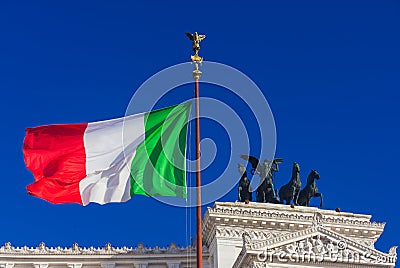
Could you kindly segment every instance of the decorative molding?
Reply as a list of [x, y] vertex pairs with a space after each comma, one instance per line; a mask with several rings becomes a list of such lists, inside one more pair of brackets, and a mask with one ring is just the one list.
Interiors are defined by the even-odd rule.
[[[258, 267], [258, 265], [264, 265], [273, 259], [274, 261], [278, 260], [283, 262], [294, 261], [290, 258], [296, 257], [312, 259], [313, 262], [319, 262], [324, 261], [324, 265], [329, 262], [342, 263], [373, 264], [379, 266], [387, 266], [394, 267], [397, 257], [396, 246], [392, 247], [388, 253], [384, 253], [341, 235], [330, 230], [324, 227], [320, 220], [320, 215], [316, 215], [313, 227], [293, 233], [280, 235], [280, 236], [263, 241], [254, 241], [248, 233], [243, 233], [243, 248], [235, 262], [234, 267], [241, 267], [245, 264], [249, 267]], [[265, 256], [264, 262], [260, 262], [260, 258], [254, 260], [254, 256]], [[288, 259], [285, 261], [281, 260]]]
[[313, 217], [312, 225], [313, 227], [322, 226], [324, 221], [323, 216], [321, 213], [317, 212], [316, 212]]
[[285, 243], [288, 241], [294, 240], [314, 234], [317, 232], [317, 227], [313, 227], [308, 229], [303, 230], [293, 233], [283, 234], [277, 237], [263, 241], [256, 241], [252, 243], [248, 249], [256, 250], [273, 247], [275, 245], [281, 243]]
[[366, 239], [354, 239], [355, 242], [356, 240], [356, 242], [361, 244], [371, 249], [374, 249], [375, 248], [374, 245], [375, 240], [374, 242], [374, 240]]
[[[195, 248], [191, 246], [183, 247], [179, 247], [173, 242], [167, 247], [161, 247], [157, 246], [153, 247], [146, 247], [141, 243], [134, 247], [113, 247], [109, 242], [102, 248], [88, 247], [90, 248], [83, 247], [79, 247], [77, 243], [74, 243], [70, 248], [54, 247], [47, 247], [43, 241], [36, 247], [29, 247], [25, 246], [21, 247], [13, 247], [10, 242], [6, 242], [4, 246], [0, 247], [0, 255], [117, 255], [137, 255], [160, 254], [180, 254], [195, 253]], [[203, 252], [208, 252], [207, 247], [203, 247]], [[43, 266], [42, 266], [34, 268], [48, 268]], [[10, 267], [3, 267], [6, 268], [12, 268]], [[80, 267], [72, 267], [76, 268]]]
[[371, 222], [371, 215], [357, 214], [345, 212], [339, 212], [311, 207], [299, 207], [291, 208], [290, 206], [278, 204], [256, 203], [243, 204], [243, 203], [216, 202], [213, 208], [208, 208], [203, 221], [203, 245], [210, 246], [214, 240], [219, 238], [240, 240], [244, 231], [248, 232], [254, 240], [268, 240], [276, 234], [288, 234], [307, 229], [314, 226], [325, 226], [325, 228], [345, 236], [362, 244], [371, 249], [374, 249], [374, 244], [384, 230], [385, 223]]
[[290, 232], [286, 231], [287, 232], [281, 231], [259, 230], [246, 230], [242, 228], [223, 226], [225, 227], [217, 227], [215, 230], [215, 237], [218, 238], [236, 239], [241, 240], [244, 233], [248, 234], [253, 240], [266, 240], [274, 238], [279, 236], [283, 234], [290, 234]]
[[[289, 256], [290, 254], [293, 256], [301, 256], [303, 255], [322, 259], [320, 260], [337, 259], [352, 261], [350, 260], [360, 260], [364, 257], [367, 258], [367, 256], [363, 256], [359, 251], [354, 250], [350, 249], [344, 241], [337, 242], [330, 239], [326, 236], [322, 236], [319, 234], [297, 241], [295, 241], [289, 244], [278, 247], [273, 249], [272, 254], [284, 255]], [[374, 260], [370, 258], [369, 261]]]
[[[214, 214], [241, 217], [256, 217], [272, 219], [279, 220], [302, 221], [313, 222], [315, 213], [310, 215], [306, 215], [301, 211], [292, 210], [294, 212], [278, 211], [269, 211], [265, 209], [261, 208], [253, 208], [231, 207], [220, 207], [216, 206], [208, 209], [209, 214]], [[367, 219], [352, 219], [348, 217], [344, 216], [340, 216], [340, 214], [336, 217], [328, 216], [318, 212], [321, 216], [320, 221], [327, 224], [350, 225], [357, 227], [371, 227], [384, 228], [386, 223], [372, 222]]]
[[396, 251], [398, 247], [399, 246], [392, 246], [389, 250], [388, 254], [391, 256], [398, 258], [397, 257], [397, 251]]

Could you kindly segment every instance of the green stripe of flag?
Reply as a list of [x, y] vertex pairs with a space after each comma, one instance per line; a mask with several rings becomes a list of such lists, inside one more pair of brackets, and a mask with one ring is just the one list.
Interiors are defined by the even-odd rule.
[[145, 139], [143, 143], [139, 145], [131, 165], [131, 186], [130, 195], [139, 194], [150, 196], [171, 196], [186, 197], [186, 159], [185, 155], [186, 149], [186, 139], [188, 119], [190, 114], [191, 102], [187, 102], [179, 105], [170, 107], [155, 111], [146, 114], [144, 119], [145, 125]]

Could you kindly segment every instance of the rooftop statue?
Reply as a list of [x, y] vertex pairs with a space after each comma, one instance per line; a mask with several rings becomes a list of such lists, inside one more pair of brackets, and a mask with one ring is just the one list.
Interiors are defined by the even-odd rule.
[[320, 207], [324, 206], [323, 205], [323, 199], [322, 194], [318, 192], [318, 190], [315, 179], [320, 179], [320, 176], [316, 170], [312, 170], [307, 179], [307, 185], [300, 191], [298, 199], [298, 204], [301, 206], [309, 206], [310, 201], [312, 197], [320, 197]]
[[[288, 206], [293, 200], [293, 205], [308, 206], [312, 197], [320, 197], [320, 207], [323, 207], [323, 199], [322, 194], [318, 192], [316, 180], [320, 179], [320, 176], [316, 170], [312, 170], [308, 176], [306, 186], [301, 190], [302, 184], [300, 178], [300, 167], [298, 163], [293, 162], [292, 175], [290, 181], [279, 189], [279, 198], [273, 183], [274, 175], [279, 170], [278, 165], [284, 161], [280, 158], [276, 158], [271, 161], [266, 158], [261, 165], [259, 159], [253, 156], [245, 155], [240, 155], [241, 158], [248, 161], [252, 167], [251, 172], [252, 176], [256, 174], [260, 176], [260, 182], [256, 190], [256, 202], [281, 204], [286, 203]], [[246, 167], [240, 163], [238, 166], [241, 177], [238, 188], [238, 199], [242, 202], [251, 201], [252, 197], [252, 191], [250, 187], [250, 182], [247, 176]]]
[[298, 198], [299, 194], [302, 184], [300, 178], [300, 167], [298, 163], [294, 162], [293, 161], [292, 175], [291, 180], [285, 185], [280, 188], [279, 192], [279, 196], [280, 200], [283, 204], [284, 200], [288, 206], [292, 200], [295, 205], [299, 204], [298, 203]]
[[256, 191], [256, 202], [273, 203], [280, 203], [273, 184], [273, 174], [279, 170], [278, 165], [282, 163], [283, 159], [277, 158], [271, 161], [265, 159], [263, 164], [260, 163], [257, 157], [245, 155], [241, 155], [241, 158], [248, 161], [252, 166], [251, 174], [256, 174], [260, 176], [261, 182]]
[[241, 202], [247, 202], [252, 201], [252, 193], [250, 187], [250, 182], [247, 177], [247, 172], [245, 166], [241, 164], [238, 164], [238, 168], [240, 175], [241, 173], [241, 178], [239, 182], [238, 193], [238, 200]]

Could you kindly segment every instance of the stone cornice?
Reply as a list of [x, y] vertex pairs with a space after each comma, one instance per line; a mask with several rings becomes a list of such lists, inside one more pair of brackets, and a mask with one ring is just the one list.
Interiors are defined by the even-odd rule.
[[[113, 256], [118, 255], [122, 256], [155, 255], [178, 255], [195, 254], [195, 248], [190, 246], [184, 247], [178, 247], [175, 243], [171, 243], [168, 247], [145, 247], [142, 243], [135, 247], [114, 247], [107, 243], [105, 247], [99, 248], [101, 247], [79, 247], [77, 243], [73, 244], [72, 247], [48, 247], [42, 242], [38, 247], [29, 247], [25, 246], [21, 247], [13, 247], [9, 241], [4, 246], [0, 247], [0, 256], [15, 255], [56, 255], [82, 255], [89, 256], [87, 255], [100, 256]], [[208, 249], [204, 247], [202, 252], [207, 253]]]
[[370, 222], [371, 215], [358, 214], [346, 212], [338, 212], [331, 210], [326, 210], [313, 207], [306, 207], [296, 206], [294, 209], [287, 205], [263, 203], [252, 203], [246, 204], [238, 202], [216, 202], [213, 208], [209, 208], [206, 213], [204, 221], [211, 215], [215, 215], [240, 217], [265, 218], [290, 220], [299, 221], [307, 221], [312, 220], [313, 215], [317, 212], [321, 213], [324, 216], [323, 219], [326, 223], [337, 224], [355, 225], [359, 227], [378, 228], [384, 228], [385, 223], [375, 222]]
[[355, 237], [367, 240], [371, 243], [375, 242], [383, 231], [385, 223], [371, 222], [371, 215], [357, 214], [345, 212], [338, 212], [330, 210], [325, 210], [312, 207], [298, 207], [292, 208], [286, 205], [261, 203], [255, 203], [251, 202], [247, 204], [236, 202], [216, 202], [212, 208], [208, 208], [204, 217], [203, 226], [203, 240], [206, 245], [212, 241], [216, 231], [215, 225], [222, 226], [230, 226], [238, 229], [269, 230], [288, 231], [293, 232], [311, 227], [315, 213], [321, 214], [321, 220], [326, 227], [344, 235], [350, 237]]

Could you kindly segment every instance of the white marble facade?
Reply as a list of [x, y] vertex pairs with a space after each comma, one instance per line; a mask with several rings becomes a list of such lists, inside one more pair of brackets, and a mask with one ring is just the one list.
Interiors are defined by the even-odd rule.
[[[366, 215], [304, 207], [292, 207], [285, 205], [254, 203], [249, 204], [228, 202], [224, 203], [216, 202], [212, 208], [208, 208], [205, 214], [203, 222], [203, 268], [259, 267], [394, 267], [396, 259], [396, 247], [392, 247], [387, 253], [376, 250], [374, 244], [383, 231], [385, 224], [370, 221], [371, 216]], [[178, 247], [173, 243], [168, 247], [160, 247], [148, 248], [140, 244], [135, 247], [128, 247], [116, 248], [109, 244], [102, 248], [83, 248], [75, 244], [68, 248], [54, 247], [48, 247], [43, 243], [36, 247], [15, 247], [7, 242], [0, 250], [0, 268], [174, 268], [195, 267], [196, 263], [195, 249], [190, 246], [186, 247]]]
[[203, 239], [204, 243], [209, 249], [209, 261], [213, 267], [344, 267], [394, 267], [396, 260], [396, 246], [392, 247], [387, 254], [375, 249], [374, 244], [383, 231], [385, 223], [370, 222], [371, 216], [344, 212], [339, 212], [311, 207], [292, 207], [287, 205], [256, 203], [224, 203], [216, 202], [214, 207], [207, 210], [204, 219]]
[[[0, 268], [172, 268], [195, 267], [196, 263], [195, 249], [191, 247], [179, 247], [172, 243], [167, 247], [158, 247], [150, 248], [144, 247], [142, 243], [135, 247], [129, 247], [116, 248], [108, 244], [102, 248], [93, 248], [95, 247], [84, 248], [80, 247], [76, 244], [69, 248], [53, 247], [47, 247], [42, 243], [36, 247], [14, 247], [9, 243], [6, 244], [0, 248]], [[207, 249], [205, 249], [204, 258], [208, 257]], [[210, 268], [207, 265], [203, 268]]]

